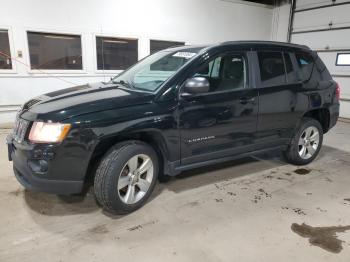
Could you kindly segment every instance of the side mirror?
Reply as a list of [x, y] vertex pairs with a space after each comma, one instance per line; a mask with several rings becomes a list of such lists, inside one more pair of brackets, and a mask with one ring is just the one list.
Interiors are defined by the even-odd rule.
[[189, 96], [198, 94], [205, 93], [209, 92], [210, 86], [210, 84], [208, 80], [204, 77], [192, 77], [194, 78], [187, 79], [184, 85], [182, 96]]

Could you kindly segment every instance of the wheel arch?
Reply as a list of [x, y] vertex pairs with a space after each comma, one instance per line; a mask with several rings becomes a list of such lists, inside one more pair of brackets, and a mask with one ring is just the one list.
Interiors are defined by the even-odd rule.
[[92, 181], [96, 170], [100, 161], [109, 149], [113, 146], [118, 143], [130, 141], [140, 141], [145, 143], [151, 146], [157, 154], [159, 162], [159, 176], [169, 173], [168, 166], [169, 153], [165, 138], [163, 136], [160, 131], [156, 130], [144, 130], [125, 134], [116, 134], [111, 136], [100, 138], [94, 149], [91, 157], [89, 163], [88, 171], [86, 177], [86, 181]]
[[330, 112], [328, 108], [318, 108], [320, 109], [316, 109], [308, 111], [305, 113], [304, 113], [303, 117], [307, 117], [312, 118], [316, 120], [321, 124], [323, 131], [323, 133], [327, 133], [330, 127]]

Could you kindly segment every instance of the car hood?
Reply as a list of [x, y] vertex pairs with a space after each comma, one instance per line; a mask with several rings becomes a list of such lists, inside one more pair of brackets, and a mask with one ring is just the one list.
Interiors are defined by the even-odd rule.
[[108, 84], [100, 82], [101, 83], [88, 84], [64, 89], [42, 95], [31, 100], [24, 104], [21, 115], [22, 118], [33, 121], [37, 120], [57, 122], [76, 116], [100, 111], [153, 102], [154, 94], [124, 88], [117, 84]]

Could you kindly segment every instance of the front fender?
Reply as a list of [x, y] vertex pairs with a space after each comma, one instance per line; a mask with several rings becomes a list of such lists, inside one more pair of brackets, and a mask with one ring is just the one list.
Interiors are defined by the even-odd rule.
[[117, 142], [129, 139], [139, 139], [145, 141], [149, 140], [156, 144], [168, 161], [174, 161], [179, 159], [180, 155], [180, 149], [179, 136], [175, 114], [176, 108], [176, 104], [169, 102], [165, 102], [160, 104], [156, 103], [152, 103], [145, 105], [140, 105], [131, 107], [115, 109], [97, 112], [73, 118], [69, 120], [70, 122], [79, 123], [83, 126], [81, 129], [81, 134], [82, 138], [88, 138], [86, 142], [94, 149], [100, 144], [107, 141], [109, 147]]

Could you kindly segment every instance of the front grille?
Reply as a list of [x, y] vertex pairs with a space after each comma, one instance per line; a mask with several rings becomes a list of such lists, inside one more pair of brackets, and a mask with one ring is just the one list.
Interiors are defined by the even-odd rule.
[[30, 122], [26, 120], [22, 119], [18, 117], [16, 120], [15, 125], [13, 132], [13, 137], [16, 142], [21, 143], [22, 143], [24, 139]]

